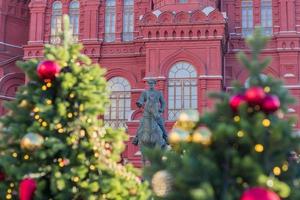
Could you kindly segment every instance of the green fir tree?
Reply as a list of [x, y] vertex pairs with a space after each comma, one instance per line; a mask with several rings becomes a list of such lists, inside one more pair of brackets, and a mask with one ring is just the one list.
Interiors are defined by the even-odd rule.
[[294, 154], [299, 154], [299, 138], [293, 136], [293, 125], [295, 121], [286, 115], [288, 107], [292, 100], [288, 93], [287, 89], [283, 87], [282, 83], [269, 76], [264, 78], [261, 74], [271, 61], [269, 58], [262, 58], [261, 54], [269, 39], [262, 35], [260, 29], [256, 29], [253, 35], [246, 40], [250, 50], [249, 56], [241, 52], [237, 57], [250, 73], [248, 87], [238, 83], [234, 84], [231, 94], [225, 93], [211, 94], [217, 102], [213, 111], [203, 114], [197, 121], [197, 114], [190, 111], [182, 113], [169, 136], [169, 140], [173, 147], [171, 151], [163, 152], [158, 150], [147, 152], [152, 165], [145, 170], [145, 176], [151, 183], [155, 195], [154, 199], [173, 200], [236, 200], [240, 198], [244, 191], [257, 186], [267, 188], [277, 193], [281, 199], [295, 200], [300, 198], [300, 170], [297, 156], [290, 156]]
[[57, 46], [45, 45], [44, 54], [44, 59], [52, 61], [61, 66], [60, 72], [53, 80], [40, 78], [37, 73], [38, 60], [33, 60], [17, 63], [25, 72], [28, 79], [27, 83], [18, 90], [15, 100], [7, 104], [8, 114], [2, 118], [2, 125], [0, 147], [0, 173], [5, 175], [4, 180], [0, 180], [0, 199], [19, 199], [19, 186], [21, 181], [27, 178], [34, 181], [37, 187], [31, 199], [38, 200], [52, 199], [63, 200], [144, 200], [148, 199], [149, 193], [146, 183], [141, 183], [138, 171], [130, 165], [120, 165], [121, 154], [124, 149], [124, 142], [127, 137], [123, 131], [103, 128], [103, 123], [99, 116], [103, 114], [109, 101], [106, 81], [104, 77], [105, 70], [92, 62], [88, 57], [80, 53], [82, 44], [72, 44], [72, 35], [69, 29], [69, 22], [68, 17], [64, 16], [64, 31], [61, 36], [62, 44]]

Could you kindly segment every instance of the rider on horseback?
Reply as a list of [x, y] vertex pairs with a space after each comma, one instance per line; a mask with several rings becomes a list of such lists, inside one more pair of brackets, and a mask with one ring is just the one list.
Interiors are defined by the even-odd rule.
[[[144, 117], [154, 117], [155, 120], [159, 127], [162, 131], [163, 135], [162, 136], [166, 143], [168, 143], [168, 139], [167, 132], [164, 125], [164, 120], [162, 116], [162, 114], [165, 108], [165, 102], [164, 100], [161, 92], [154, 89], [157, 80], [149, 79], [147, 82], [149, 86], [149, 90], [143, 92], [140, 97], [138, 101], [137, 100], [136, 104], [140, 109], [144, 104]], [[138, 145], [138, 133], [133, 140], [132, 142], [134, 145]]]

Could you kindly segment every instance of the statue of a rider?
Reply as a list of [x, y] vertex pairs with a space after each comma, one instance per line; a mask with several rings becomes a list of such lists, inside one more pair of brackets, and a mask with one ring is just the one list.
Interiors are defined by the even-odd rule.
[[[154, 117], [156, 122], [161, 130], [163, 135], [162, 136], [165, 141], [166, 145], [168, 143], [168, 139], [167, 132], [165, 128], [164, 121], [162, 114], [164, 111], [166, 104], [163, 98], [162, 92], [155, 90], [156, 80], [150, 78], [147, 82], [149, 86], [149, 89], [143, 92], [140, 97], [136, 103], [136, 105], [140, 108], [144, 106], [144, 114], [143, 118], [150, 117], [150, 112], [153, 116], [154, 113]], [[139, 132], [135, 137], [132, 142], [134, 145], [138, 145], [139, 138], [138, 140], [138, 138]], [[142, 126], [142, 124], [139, 125]]]

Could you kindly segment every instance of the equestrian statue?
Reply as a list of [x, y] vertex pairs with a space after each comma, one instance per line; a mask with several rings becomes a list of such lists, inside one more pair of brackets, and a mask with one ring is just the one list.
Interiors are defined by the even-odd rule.
[[166, 147], [168, 143], [168, 139], [167, 132], [165, 128], [163, 116], [162, 115], [164, 111], [166, 104], [163, 98], [162, 92], [155, 90], [156, 80], [150, 79], [147, 82], [149, 86], [149, 89], [143, 92], [140, 97], [136, 103], [136, 105], [140, 108], [144, 107], [144, 111], [143, 116], [140, 121], [140, 124], [135, 137], [132, 142], [134, 145], [138, 145], [141, 150], [143, 158], [142, 157], [144, 166], [146, 161], [144, 157], [142, 149], [145, 147], [150, 148], [160, 148], [162, 149]]

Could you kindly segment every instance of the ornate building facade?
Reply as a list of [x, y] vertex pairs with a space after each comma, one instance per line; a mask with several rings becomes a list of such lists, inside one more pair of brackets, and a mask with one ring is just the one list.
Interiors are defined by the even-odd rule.
[[[290, 0], [33, 0], [29, 2], [24, 0], [0, 0], [0, 28], [0, 42], [19, 45], [24, 44], [23, 59], [41, 58], [44, 43], [60, 43], [57, 34], [61, 29], [63, 14], [70, 14], [74, 39], [84, 44], [84, 53], [90, 56], [92, 60], [107, 69], [107, 79], [112, 92], [111, 97], [112, 103], [104, 117], [106, 124], [116, 127], [125, 127], [131, 137], [135, 134], [142, 112], [136, 107], [135, 102], [145, 87], [145, 80], [152, 78], [158, 79], [158, 87], [163, 93], [167, 103], [167, 108], [164, 113], [167, 127], [171, 126], [180, 111], [186, 109], [197, 109], [202, 112], [210, 108], [213, 102], [207, 98], [207, 91], [217, 91], [230, 89], [231, 81], [236, 80], [246, 82], [248, 76], [245, 70], [240, 66], [235, 57], [235, 53], [242, 50], [248, 51], [245, 46], [244, 38], [251, 34], [256, 25], [263, 27], [264, 33], [272, 38], [262, 56], [271, 56], [273, 60], [264, 73], [283, 80], [285, 85], [299, 102], [300, 98], [300, 1]], [[5, 63], [1, 65], [1, 75], [0, 90], [3, 100], [9, 99], [13, 93], [4, 88], [16, 87], [20, 82], [5, 78], [7, 74], [6, 70], [15, 72], [15, 80], [21, 75], [12, 65]], [[124, 156], [134, 163], [138, 163], [139, 156], [136, 148], [129, 143]], [[289, 111], [291, 115], [300, 115], [300, 103], [290, 106]], [[0, 45], [0, 59], [7, 59], [1, 56], [4, 52]], [[17, 13], [24, 16], [20, 22]], [[294, 128], [300, 128], [299, 121]], [[29, 22], [28, 11], [30, 11], [30, 27]], [[16, 28], [11, 27], [11, 22]]]

